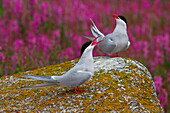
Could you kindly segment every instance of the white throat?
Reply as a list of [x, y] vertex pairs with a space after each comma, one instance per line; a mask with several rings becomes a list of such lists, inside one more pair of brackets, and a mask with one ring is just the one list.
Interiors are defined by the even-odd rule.
[[116, 19], [116, 27], [118, 27], [119, 29], [119, 27], [123, 29], [127, 29], [127, 25], [126, 24], [123, 20], [119, 19]]
[[120, 20], [116, 19], [116, 26], [114, 32], [121, 33], [122, 34], [123, 33], [127, 33], [127, 28], [126, 23], [122, 20]]
[[93, 49], [95, 46], [93, 46], [89, 45], [85, 50], [82, 55], [79, 61], [79, 63], [86, 63], [91, 62], [89, 63], [93, 62], [93, 57], [92, 53]]

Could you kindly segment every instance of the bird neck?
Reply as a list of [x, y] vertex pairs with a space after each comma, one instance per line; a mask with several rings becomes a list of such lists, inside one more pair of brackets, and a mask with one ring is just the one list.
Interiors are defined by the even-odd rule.
[[122, 31], [120, 32], [125, 31], [126, 32], [127, 31], [127, 27], [125, 23], [119, 20], [118, 21], [117, 19], [116, 24], [115, 30]]
[[113, 32], [117, 32], [122, 34], [123, 32], [123, 34], [126, 33], [127, 35], [127, 29], [125, 24], [121, 23], [117, 23], [117, 24]]
[[79, 63], [84, 64], [88, 64], [93, 63], [93, 60], [92, 51], [94, 47], [95, 46], [88, 46], [83, 53], [79, 61]]

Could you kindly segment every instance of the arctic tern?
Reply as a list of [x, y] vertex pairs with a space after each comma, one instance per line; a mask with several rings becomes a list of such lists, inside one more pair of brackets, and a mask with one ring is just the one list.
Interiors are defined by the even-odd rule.
[[117, 54], [115, 55], [118, 56], [118, 52], [124, 51], [128, 49], [130, 45], [130, 43], [127, 32], [127, 22], [124, 16], [118, 15], [113, 14], [112, 16], [116, 19], [116, 26], [113, 32], [109, 34], [106, 35], [106, 36], [98, 30], [98, 29], [94, 23], [92, 19], [91, 20], [91, 21], [93, 25], [91, 25], [91, 31], [94, 37], [90, 37], [86, 36], [85, 37], [91, 40], [92, 40], [96, 37], [101, 36], [95, 41], [97, 42], [101, 40], [105, 40], [103, 41], [102, 42], [98, 44], [98, 46], [103, 52], [108, 54], [112, 57], [113, 54]]
[[[26, 78], [30, 78], [39, 81], [45, 81], [48, 83], [38, 84], [38, 85], [23, 87], [19, 89], [23, 89], [38, 88], [44, 87], [57, 86], [61, 85], [68, 88], [74, 88], [75, 93], [78, 93], [83, 91], [84, 90], [80, 90], [78, 86], [83, 84], [88, 81], [92, 76], [94, 73], [93, 55], [92, 54], [93, 48], [98, 44], [104, 40], [101, 40], [97, 42], [95, 42], [96, 39], [100, 37], [99, 35], [97, 38], [93, 39], [94, 40], [87, 45], [86, 46], [82, 52], [83, 52], [79, 61], [76, 65], [67, 72], [61, 76], [41, 76], [23, 75], [19, 75]], [[77, 88], [79, 92], [76, 91], [76, 86]]]

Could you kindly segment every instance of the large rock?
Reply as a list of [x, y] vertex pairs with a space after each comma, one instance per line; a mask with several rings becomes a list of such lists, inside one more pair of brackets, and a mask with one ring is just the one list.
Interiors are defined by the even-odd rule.
[[152, 77], [147, 68], [140, 63], [132, 59], [128, 58], [124, 58], [116, 57], [118, 58], [100, 57], [96, 57], [95, 60], [95, 75], [86, 83], [82, 86], [79, 87], [86, 91], [80, 94], [75, 94], [74, 90], [62, 87], [53, 87], [34, 89], [26, 89], [18, 90], [19, 87], [34, 85], [43, 82], [38, 81], [34, 81], [31, 79], [26, 79], [18, 76], [21, 74], [44, 75], [44, 76], [59, 75], [59, 76], [63, 74], [71, 68], [79, 60], [75, 60], [61, 64], [48, 66], [41, 69], [36, 69], [36, 70], [18, 73], [14, 75], [0, 78], [0, 112], [22, 111], [29, 112], [44, 111], [48, 111], [55, 112], [53, 111], [72, 112], [76, 112], [80, 111], [85, 112], [97, 111], [100, 112], [104, 111], [120, 112], [124, 111], [135, 112], [163, 112], [162, 108], [156, 94], [156, 90], [153, 82]]

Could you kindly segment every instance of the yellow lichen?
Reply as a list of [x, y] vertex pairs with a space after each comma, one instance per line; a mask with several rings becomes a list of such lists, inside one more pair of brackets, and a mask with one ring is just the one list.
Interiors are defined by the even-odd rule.
[[[83, 110], [85, 112], [100, 112], [113, 111], [111, 110], [117, 111], [121, 111], [123, 110], [131, 112], [130, 103], [132, 101], [136, 101], [138, 105], [137, 109], [141, 109], [144, 113], [147, 109], [151, 112], [157, 111], [161, 111], [162, 109], [157, 98], [153, 97], [153, 90], [151, 87], [151, 80], [146, 76], [147, 70], [143, 70], [138, 68], [138, 66], [130, 62], [135, 60], [127, 58], [123, 58], [126, 63], [125, 69], [131, 70], [131, 72], [119, 71], [112, 69], [105, 73], [104, 74], [105, 70], [102, 69], [95, 73], [96, 74], [91, 78], [92, 79], [79, 88], [87, 90], [79, 95], [75, 94], [73, 89], [65, 88], [60, 86], [56, 88], [57, 87], [52, 87], [36, 89], [29, 90], [27, 89], [19, 90], [16, 88], [38, 84], [44, 82], [38, 81], [33, 81], [17, 80], [18, 78], [26, 79], [18, 75], [30, 74], [38, 76], [52, 76], [50, 75], [60, 76], [66, 72], [71, 68], [78, 62], [78, 58], [74, 61], [67, 62], [60, 64], [55, 65], [47, 66], [41, 69], [38, 69], [27, 72], [21, 72], [13, 75], [13, 79], [16, 79], [16, 82], [12, 83], [13, 82], [5, 79], [10, 79], [10, 76], [6, 77], [1, 77], [0, 86], [1, 89], [0, 98], [4, 97], [2, 100], [3, 103], [0, 103], [0, 106], [7, 112], [12, 112], [11, 106], [13, 108], [20, 108], [20, 110], [24, 112], [24, 111], [28, 106], [36, 108], [30, 108], [29, 112], [35, 112], [40, 111], [47, 107], [50, 108], [50, 111], [55, 112], [55, 111], [60, 112], [64, 109], [64, 110], [74, 112], [74, 109], [76, 109], [76, 112]], [[13, 85], [8, 86], [9, 83]], [[141, 75], [137, 72], [140, 71]], [[9, 81], [6, 84], [5, 81]], [[25, 103], [21, 105], [19, 103]], [[149, 101], [152, 100], [153, 102]], [[156, 104], [152, 103], [155, 102]], [[126, 61], [129, 60], [129, 62]], [[145, 83], [142, 82], [145, 81]], [[8, 101], [13, 100], [14, 101]]]

